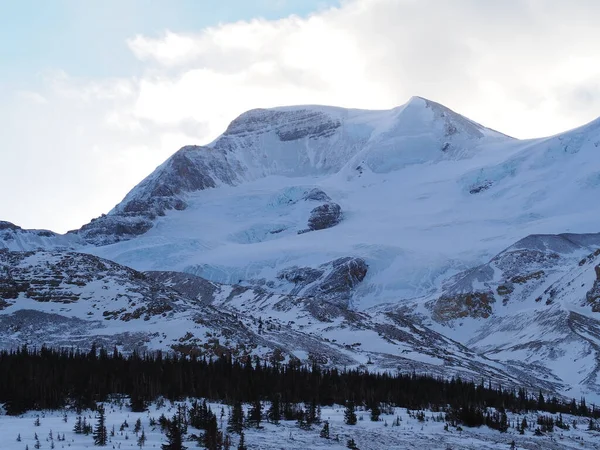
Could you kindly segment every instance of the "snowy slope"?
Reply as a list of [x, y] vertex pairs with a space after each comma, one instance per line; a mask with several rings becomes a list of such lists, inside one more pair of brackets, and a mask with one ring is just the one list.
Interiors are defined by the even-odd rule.
[[[510, 449], [513, 441], [516, 449], [538, 450], [597, 449], [600, 445], [600, 432], [588, 430], [588, 419], [564, 414], [563, 420], [570, 425], [568, 430], [555, 429], [552, 433], [535, 435], [537, 413], [517, 414], [507, 411], [510, 424], [521, 423], [524, 417], [531, 427], [522, 435], [512, 427], [505, 433], [483, 427], [458, 429], [452, 426], [445, 430], [445, 420], [439, 420], [440, 412], [424, 411], [425, 419], [419, 422], [414, 412], [400, 407], [382, 414], [379, 422], [369, 421], [370, 411], [361, 409], [357, 411], [358, 423], [351, 426], [344, 423], [344, 406], [334, 405], [321, 408], [322, 421], [328, 421], [330, 429], [330, 439], [320, 438], [321, 424], [305, 429], [299, 428], [296, 422], [283, 420], [277, 425], [264, 421], [260, 428], [250, 427], [244, 430], [247, 448], [266, 450], [315, 450], [319, 449], [346, 450], [348, 439], [353, 439], [360, 450], [403, 450], [416, 448], [430, 450], [487, 450]], [[35, 449], [36, 442], [40, 442], [41, 448], [50, 448], [54, 442], [55, 448], [95, 449], [93, 436], [73, 433], [73, 427], [78, 415], [75, 410], [30, 412], [20, 416], [3, 416], [0, 432], [4, 450]], [[168, 442], [156, 422], [161, 415], [168, 417], [173, 415], [179, 405], [190, 405], [190, 401], [172, 403], [163, 401], [161, 406], [152, 403], [148, 412], [132, 412], [120, 402], [105, 402], [107, 430], [116, 429], [114, 437], [109, 431], [108, 448], [138, 449], [137, 441], [140, 433], [134, 433], [134, 423], [139, 420], [147, 440], [143, 448], [157, 449]], [[227, 435], [227, 418], [231, 411], [230, 406], [219, 403], [209, 402], [209, 408], [220, 416], [220, 410], [224, 411], [225, 420], [219, 420], [219, 429]], [[183, 443], [188, 449], [199, 448], [192, 435], [199, 436], [203, 431], [190, 426]], [[92, 424], [96, 423], [96, 411], [84, 410], [81, 414]], [[239, 436], [232, 434], [233, 448], [237, 448]], [[59, 441], [56, 435], [63, 435], [66, 441]], [[244, 405], [245, 416], [249, 411], [249, 405]], [[33, 426], [39, 416], [40, 426]]]
[[482, 354], [499, 361], [519, 361], [546, 368], [548, 379], [555, 377], [562, 380], [570, 395], [599, 395], [600, 391], [597, 375], [600, 368], [600, 234], [532, 235], [515, 243], [485, 264], [459, 274], [446, 282], [441, 291], [429, 300], [425, 299], [418, 302], [434, 320], [427, 323], [441, 333], [452, 336]]
[[42, 345], [88, 348], [93, 344], [111, 349], [116, 345], [123, 351], [158, 349], [211, 356], [227, 354], [237, 357], [252, 355], [271, 362], [286, 362], [293, 358], [301, 362], [342, 367], [369, 367], [374, 370], [417, 371], [447, 377], [459, 375], [466, 379], [477, 379], [481, 376], [503, 384], [555, 391], [561, 389], [560, 383], [541, 379], [535, 367], [496, 362], [424, 326], [419, 325], [397, 313], [366, 314], [351, 311], [341, 306], [315, 298], [272, 294], [261, 289], [216, 284], [192, 275], [173, 272], [150, 272], [146, 274], [88, 254], [54, 251], [20, 252], [0, 251], [0, 348], [12, 348], [26, 344], [38, 347]]

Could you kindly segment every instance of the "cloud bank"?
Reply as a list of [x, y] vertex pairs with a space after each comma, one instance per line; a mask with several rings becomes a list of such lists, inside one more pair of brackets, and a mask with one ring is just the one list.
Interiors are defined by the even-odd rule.
[[138, 181], [183, 144], [204, 144], [215, 138], [233, 118], [247, 109], [293, 104], [327, 104], [350, 107], [380, 109], [395, 107], [415, 94], [435, 100], [487, 126], [520, 138], [549, 135], [580, 125], [600, 115], [600, 59], [596, 57], [600, 33], [600, 4], [592, 0], [507, 0], [499, 3], [474, 0], [347, 0], [338, 8], [325, 9], [305, 18], [292, 16], [275, 22], [262, 19], [224, 24], [188, 33], [166, 30], [157, 36], [133, 35], [126, 44], [143, 68], [140, 76], [111, 79], [78, 79], [59, 71], [45, 73], [41, 89], [16, 89], [2, 99], [0, 118], [6, 127], [0, 172], [0, 189], [15, 194], [0, 205], [1, 218], [29, 227], [46, 227], [65, 232], [112, 208]]

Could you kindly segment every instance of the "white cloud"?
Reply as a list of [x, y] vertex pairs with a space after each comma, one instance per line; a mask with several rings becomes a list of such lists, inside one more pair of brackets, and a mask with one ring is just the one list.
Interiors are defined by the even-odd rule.
[[27, 226], [48, 226], [64, 231], [108, 210], [138, 181], [182, 144], [210, 142], [237, 114], [254, 107], [315, 103], [364, 108], [391, 108], [417, 94], [440, 102], [488, 126], [522, 138], [551, 134], [582, 124], [600, 114], [600, 60], [595, 57], [600, 36], [600, 4], [591, 0], [507, 0], [499, 3], [476, 0], [346, 0], [341, 7], [322, 10], [306, 18], [293, 17], [272, 21], [262, 19], [224, 24], [190, 33], [166, 31], [157, 38], [133, 34], [127, 45], [144, 66], [143, 76], [117, 79], [80, 80], [59, 72], [49, 76], [41, 92], [23, 91], [0, 108], [10, 126], [5, 142], [22, 152], [12, 151], [0, 169], [0, 188], [22, 187], [17, 200], [2, 204], [1, 215]]

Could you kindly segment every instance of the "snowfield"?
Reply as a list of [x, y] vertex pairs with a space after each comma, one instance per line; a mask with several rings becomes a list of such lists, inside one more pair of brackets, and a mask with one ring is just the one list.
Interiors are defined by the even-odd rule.
[[[547, 450], [570, 449], [600, 449], [600, 431], [588, 431], [588, 420], [564, 415], [563, 420], [571, 426], [569, 430], [556, 429], [539, 437], [534, 435], [537, 415], [532, 413], [525, 415], [509, 415], [510, 424], [520, 423], [524, 416], [531, 426], [522, 436], [512, 427], [504, 434], [486, 427], [457, 429], [450, 426], [448, 431], [444, 430], [445, 422], [438, 419], [440, 413], [425, 412], [425, 421], [421, 422], [405, 409], [397, 408], [392, 415], [382, 414], [380, 422], [370, 422], [368, 411], [357, 411], [358, 421], [355, 426], [345, 425], [343, 415], [344, 407], [324, 407], [321, 414], [322, 420], [330, 423], [330, 440], [319, 437], [322, 425], [313, 425], [310, 430], [301, 430], [295, 422], [283, 421], [278, 425], [263, 423], [260, 429], [246, 428], [244, 432], [247, 448], [254, 450], [294, 450], [327, 448], [338, 450], [347, 449], [347, 441], [353, 438], [360, 450], [396, 450], [412, 449], [435, 450], [464, 450], [510, 449], [514, 440], [515, 449]], [[139, 434], [133, 432], [134, 424], [139, 417], [147, 439], [143, 449], [159, 449], [166, 440], [158, 425], [150, 426], [150, 418], [158, 419], [161, 413], [170, 418], [176, 411], [176, 404], [167, 403], [159, 409], [154, 404], [146, 413], [131, 413], [128, 407], [105, 403], [109, 441], [107, 447], [94, 447], [92, 436], [74, 434], [73, 427], [77, 416], [75, 412], [66, 412], [67, 422], [63, 411], [32, 412], [19, 417], [3, 416], [0, 421], [0, 440], [3, 450], [24, 450], [26, 446], [33, 450], [38, 436], [41, 449], [50, 449], [53, 440], [55, 449], [78, 449], [92, 448], [139, 449], [137, 442]], [[216, 413], [220, 428], [226, 431], [229, 406], [212, 403], [210, 408]], [[89, 423], [96, 424], [95, 412], [85, 410], [82, 414]], [[200, 448], [195, 441], [184, 442], [188, 449]], [[194, 433], [197, 437], [202, 432], [189, 427], [188, 437]], [[233, 449], [237, 447], [239, 436], [232, 434]], [[65, 437], [65, 441], [57, 441], [58, 434]], [[33, 425], [39, 415], [40, 426]], [[129, 426], [120, 431], [121, 427], [126, 421]], [[110, 437], [110, 431], [114, 426], [115, 435]], [[393, 425], [399, 417], [399, 426]], [[225, 415], [220, 419], [222, 409]], [[51, 432], [54, 439], [48, 438]], [[16, 440], [20, 434], [21, 441]]]

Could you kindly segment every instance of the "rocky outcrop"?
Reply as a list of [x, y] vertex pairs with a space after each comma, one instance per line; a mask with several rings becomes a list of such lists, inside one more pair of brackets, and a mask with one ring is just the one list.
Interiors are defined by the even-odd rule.
[[80, 229], [70, 232], [79, 234], [86, 242], [96, 245], [105, 245], [133, 238], [145, 233], [152, 228], [156, 218], [165, 215], [168, 210], [185, 210], [188, 206], [185, 197], [187, 193], [216, 187], [221, 184], [232, 185], [239, 181], [244, 171], [237, 160], [228, 156], [225, 152], [207, 147], [187, 146], [178, 151], [130, 192], [120, 204], [107, 214], [94, 219]]
[[457, 294], [452, 296], [446, 295], [441, 296], [434, 304], [433, 311], [433, 316], [436, 321], [441, 322], [446, 322], [467, 317], [487, 319], [492, 313], [492, 304], [495, 302], [494, 293], [487, 291], [485, 292], [478, 292]]
[[331, 268], [323, 280], [315, 285], [310, 287], [305, 293], [305, 295], [317, 297], [332, 302], [340, 304], [348, 305], [352, 292], [357, 285], [362, 282], [367, 274], [368, 266], [362, 258], [358, 258], [344, 257], [336, 260], [330, 263]]
[[284, 270], [278, 273], [277, 278], [284, 280], [297, 285], [307, 285], [312, 283], [321, 278], [326, 271], [322, 269], [318, 269], [307, 267], [299, 268], [301, 267], [293, 267]]
[[341, 208], [337, 203], [329, 202], [315, 208], [311, 211], [308, 223], [308, 230], [313, 231], [330, 228], [340, 223], [343, 217]]
[[297, 140], [305, 138], [313, 139], [330, 136], [341, 126], [341, 122], [322, 112], [312, 109], [277, 110], [259, 109], [254, 109], [243, 114], [231, 122], [221, 139], [222, 141], [232, 136], [267, 133], [275, 128], [278, 138], [283, 142]]
[[89, 223], [83, 226], [79, 230], [70, 232], [78, 234], [85, 241], [94, 245], [107, 245], [124, 240], [128, 240], [145, 233], [153, 227], [153, 220], [156, 216], [153, 214], [147, 214], [126, 213], [119, 215], [103, 215], [94, 219]]
[[162, 285], [167, 286], [176, 290], [180, 293], [190, 298], [198, 299], [204, 304], [211, 304], [214, 299], [215, 293], [220, 289], [220, 285], [197, 276], [180, 272], [164, 271], [149, 271], [144, 274]]
[[39, 248], [69, 248], [75, 245], [75, 241], [48, 230], [40, 229], [24, 229], [19, 226], [7, 221], [0, 221], [0, 249], [4, 248], [16, 251], [27, 251]]
[[[294, 266], [281, 271], [277, 275], [278, 279], [294, 285], [289, 291], [290, 294], [298, 296], [311, 297], [345, 307], [348, 307], [354, 289], [363, 281], [368, 271], [368, 265], [362, 258], [354, 257], [344, 257], [321, 265], [316, 268]], [[278, 287], [285, 289], [285, 284]]]
[[330, 202], [331, 198], [322, 190], [318, 188], [314, 188], [304, 193], [302, 198], [307, 201]]
[[586, 300], [589, 305], [591, 305], [593, 312], [600, 312], [600, 265], [596, 265], [594, 268], [596, 276], [596, 278], [592, 287], [586, 294]]
[[0, 221], [0, 231], [9, 230], [15, 231], [20, 230], [22, 230], [22, 228], [10, 222], [4, 221]]

